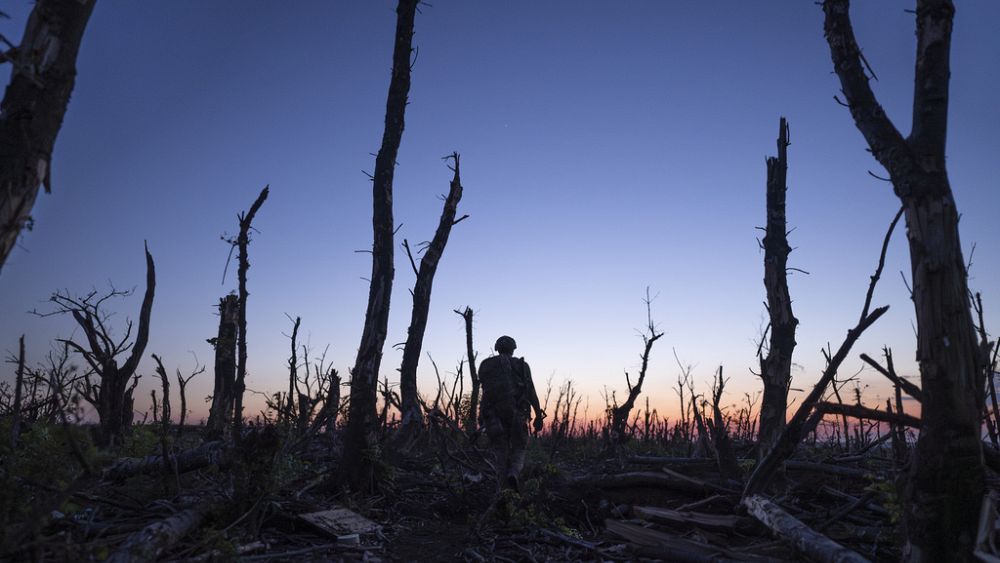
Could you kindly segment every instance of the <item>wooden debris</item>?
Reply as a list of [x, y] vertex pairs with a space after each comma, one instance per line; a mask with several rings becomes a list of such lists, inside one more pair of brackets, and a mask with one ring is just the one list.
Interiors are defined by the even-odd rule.
[[713, 546], [641, 526], [615, 520], [606, 520], [605, 525], [608, 531], [627, 540], [632, 543], [647, 548], [658, 557], [668, 561], [673, 561], [685, 563], [725, 563], [739, 561], [765, 561], [766, 559]]
[[[169, 461], [179, 474], [217, 464], [221, 461], [223, 452], [223, 441], [211, 441], [194, 448], [180, 452], [172, 456]], [[103, 471], [102, 478], [106, 481], [121, 481], [136, 475], [157, 473], [164, 469], [163, 455], [153, 455], [140, 458], [122, 458]]]
[[150, 524], [129, 536], [126, 540], [106, 561], [110, 563], [131, 563], [157, 560], [162, 554], [173, 546], [182, 538], [200, 526], [205, 517], [216, 505], [212, 502], [202, 502], [189, 508], [178, 512], [169, 517]]
[[337, 539], [346, 543], [357, 543], [359, 534], [373, 533], [381, 529], [381, 525], [355, 512], [343, 507], [336, 507], [327, 510], [304, 514], [300, 514], [299, 518]]
[[788, 460], [784, 464], [786, 470], [822, 473], [854, 478], [864, 478], [873, 474], [874, 472], [858, 468], [847, 467], [825, 463], [812, 462], [795, 460]]
[[593, 487], [601, 489], [618, 489], [634, 487], [648, 487], [666, 489], [677, 491], [697, 493], [716, 492], [712, 490], [706, 490], [704, 483], [694, 479], [686, 478], [682, 479], [675, 476], [657, 472], [627, 472], [616, 474], [585, 475], [574, 480], [574, 484]]
[[704, 513], [683, 511], [651, 506], [636, 506], [632, 509], [635, 516], [653, 522], [676, 524], [688, 524], [710, 529], [729, 531], [738, 530], [745, 531], [753, 527], [753, 520], [735, 515], [725, 515]]
[[789, 542], [799, 552], [810, 560], [823, 563], [834, 563], [867, 562], [865, 558], [853, 551], [840, 545], [826, 536], [813, 530], [774, 503], [759, 495], [750, 495], [741, 502], [755, 518], [770, 529], [777, 536]]

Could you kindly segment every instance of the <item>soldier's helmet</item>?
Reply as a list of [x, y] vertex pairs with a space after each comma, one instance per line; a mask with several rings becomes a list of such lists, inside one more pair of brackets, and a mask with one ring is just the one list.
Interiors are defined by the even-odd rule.
[[516, 348], [516, 342], [512, 337], [504, 335], [497, 339], [494, 349], [499, 353], [507, 353], [512, 354]]

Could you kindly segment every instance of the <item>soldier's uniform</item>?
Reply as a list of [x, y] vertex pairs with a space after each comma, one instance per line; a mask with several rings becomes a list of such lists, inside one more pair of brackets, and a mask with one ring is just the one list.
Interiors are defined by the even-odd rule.
[[541, 415], [537, 397], [531, 377], [530, 368], [523, 358], [516, 358], [511, 355], [515, 346], [510, 337], [502, 337], [497, 343], [497, 349], [501, 354], [484, 359], [479, 368], [479, 377], [483, 390], [480, 417], [495, 453], [499, 478], [505, 478], [507, 486], [517, 488], [517, 479], [523, 467], [528, 436], [528, 422], [531, 409], [535, 408], [540, 423]]

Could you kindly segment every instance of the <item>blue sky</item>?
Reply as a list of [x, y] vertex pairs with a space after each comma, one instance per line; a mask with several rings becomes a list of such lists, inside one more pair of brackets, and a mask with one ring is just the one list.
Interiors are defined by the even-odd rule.
[[[889, 186], [866, 173], [881, 173], [846, 111], [832, 100], [839, 90], [822, 33], [822, 12], [811, 2], [463, 2], [436, 0], [417, 16], [415, 44], [419, 47], [394, 188], [399, 240], [424, 241], [433, 235], [450, 175], [441, 156], [460, 151], [465, 194], [459, 210], [472, 216], [455, 228], [437, 274], [424, 349], [448, 372], [464, 354], [463, 324], [451, 310], [470, 304], [476, 312], [476, 344], [484, 356], [501, 333], [515, 336], [538, 381], [574, 379], [597, 412], [603, 387], [624, 392], [623, 370], [637, 371], [645, 286], [658, 295], [652, 311], [665, 335], [654, 348], [646, 389], [660, 409], [671, 410], [677, 370], [670, 348], [694, 368], [703, 388], [720, 362], [731, 379], [732, 400], [758, 388], [754, 341], [765, 323], [762, 257], [755, 239], [764, 220], [764, 157], [774, 154], [779, 115], [790, 121], [788, 209], [793, 266], [811, 272], [789, 280], [799, 326], [794, 387], [810, 387], [822, 367], [821, 346], [838, 344], [856, 320], [885, 229], [899, 205]], [[137, 316], [143, 281], [143, 239], [157, 260], [158, 288], [144, 374], [153, 374], [148, 353], [162, 354], [169, 370], [212, 362], [213, 305], [236, 284], [232, 274], [221, 284], [228, 248], [218, 237], [236, 232], [236, 217], [267, 183], [272, 193], [255, 222], [249, 283], [249, 388], [272, 391], [284, 386], [290, 314], [303, 317], [302, 335], [319, 351], [329, 343], [331, 359], [344, 375], [352, 364], [363, 322], [371, 257], [354, 251], [371, 245], [369, 172], [381, 138], [395, 18], [393, 1], [269, 2], [133, 2], [100, 0], [83, 41], [77, 85], [54, 153], [52, 194], [38, 197], [34, 226], [0, 272], [0, 349], [15, 350], [18, 335], [26, 333], [32, 359], [40, 359], [54, 337], [74, 334], [70, 320], [26, 315], [58, 287], [80, 294], [94, 288], [138, 286], [137, 296], [120, 303], [116, 320]], [[948, 164], [967, 252], [976, 243], [971, 285], [985, 294], [988, 326], [1000, 326], [1000, 189], [1000, 104], [1000, 44], [994, 32], [1000, 5], [987, 2], [959, 3], [953, 42]], [[914, 42], [912, 3], [880, 1], [853, 6], [856, 33], [879, 78], [875, 91], [900, 131], [909, 131]], [[891, 312], [865, 335], [843, 373], [860, 369], [857, 353], [893, 346], [900, 371], [915, 374], [912, 308], [899, 272], [910, 275], [903, 228], [898, 229], [874, 304], [890, 304]], [[393, 379], [402, 354], [390, 345], [405, 340], [414, 276], [400, 251], [383, 373]], [[189, 385], [189, 402], [198, 417], [212, 385], [209, 372]], [[19, 38], [30, 3], [19, 2], [0, 31]], [[863, 373], [872, 401], [888, 389], [877, 377]], [[420, 383], [434, 382], [430, 363], [421, 360]], [[148, 376], [139, 387], [140, 407], [155, 382]]]

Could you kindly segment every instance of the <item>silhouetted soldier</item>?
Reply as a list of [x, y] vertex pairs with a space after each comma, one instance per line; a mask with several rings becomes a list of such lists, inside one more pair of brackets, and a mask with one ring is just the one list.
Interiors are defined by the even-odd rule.
[[504, 480], [507, 486], [517, 489], [519, 475], [523, 467], [528, 434], [527, 426], [530, 410], [535, 411], [534, 426], [536, 432], [541, 430], [544, 414], [541, 410], [528, 365], [523, 358], [512, 357], [516, 346], [514, 339], [508, 336], [502, 336], [495, 342], [495, 349], [498, 355], [487, 358], [479, 365], [479, 377], [483, 390], [483, 395], [480, 416], [496, 456], [498, 480]]

